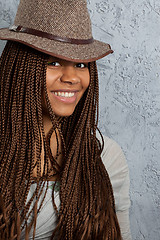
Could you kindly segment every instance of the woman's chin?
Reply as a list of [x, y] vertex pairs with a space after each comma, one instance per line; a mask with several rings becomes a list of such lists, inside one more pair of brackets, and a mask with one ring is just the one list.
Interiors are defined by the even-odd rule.
[[68, 117], [72, 115], [73, 114], [73, 110], [72, 112], [64, 113], [62, 112], [56, 113], [54, 114], [58, 117]]
[[55, 115], [61, 117], [68, 117], [72, 115], [75, 109], [75, 106], [65, 106], [55, 107], [56, 106], [52, 107], [52, 109]]

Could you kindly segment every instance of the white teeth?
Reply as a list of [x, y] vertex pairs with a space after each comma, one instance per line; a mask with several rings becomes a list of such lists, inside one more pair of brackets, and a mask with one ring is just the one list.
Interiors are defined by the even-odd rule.
[[69, 98], [74, 96], [76, 94], [72, 92], [54, 92], [55, 95], [58, 96]]
[[69, 95], [69, 93], [67, 92], [65, 92], [65, 97], [68, 97]]
[[70, 91], [69, 96], [70, 97], [74, 96], [74, 93], [71, 93]]

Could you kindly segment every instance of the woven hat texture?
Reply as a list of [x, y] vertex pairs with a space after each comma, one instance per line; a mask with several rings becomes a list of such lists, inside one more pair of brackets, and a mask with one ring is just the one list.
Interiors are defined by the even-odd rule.
[[[81, 60], [85, 62], [93, 61], [103, 57], [113, 52], [108, 44], [92, 39], [92, 34], [91, 23], [89, 15], [87, 8], [87, 4], [86, 0], [21, 0], [18, 9], [17, 13], [15, 18], [14, 25], [11, 29], [4, 28], [0, 30], [0, 39], [17, 41], [25, 44], [38, 50], [53, 56], [77, 62]], [[55, 36], [59, 39], [52, 39], [48, 38], [48, 35]], [[17, 26], [21, 26], [22, 30], [18, 30]], [[32, 31], [33, 29], [34, 33], [28, 32], [28, 29]], [[23, 32], [23, 29], [27, 29], [27, 32]], [[35, 31], [38, 31], [38, 36]], [[42, 33], [48, 34], [47, 36]]]

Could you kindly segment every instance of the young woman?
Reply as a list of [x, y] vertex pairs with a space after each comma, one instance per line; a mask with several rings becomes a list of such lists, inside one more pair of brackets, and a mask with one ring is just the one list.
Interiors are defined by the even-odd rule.
[[92, 39], [91, 25], [85, 0], [76, 1], [72, 0], [55, 1], [49, 0], [21, 0], [14, 24], [10, 29], [0, 29], [0, 38], [8, 40], [0, 60], [0, 105], [1, 109], [0, 122], [0, 239], [61, 239], [78, 240], [111, 239], [130, 239], [128, 212], [130, 202], [128, 195], [129, 188], [128, 169], [123, 153], [116, 143], [98, 132], [98, 78], [95, 59], [96, 60], [112, 52], [109, 45]]

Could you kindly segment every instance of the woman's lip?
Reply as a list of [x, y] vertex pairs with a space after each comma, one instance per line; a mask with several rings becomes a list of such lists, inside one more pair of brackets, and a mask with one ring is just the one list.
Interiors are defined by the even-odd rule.
[[75, 92], [73, 93], [80, 91], [78, 90], [65, 89], [57, 89], [59, 90], [54, 90], [51, 92]]
[[[78, 92], [77, 90], [75, 91], [73, 91], [69, 90], [71, 91], [65, 90], [59, 90], [57, 91], [58, 90], [54, 91], [51, 92], [53, 97], [61, 102], [66, 103], [74, 103], [76, 101]], [[75, 94], [71, 97], [68, 97], [55, 95], [55, 92], [59, 93], [57, 92], [64, 92], [73, 93]]]

